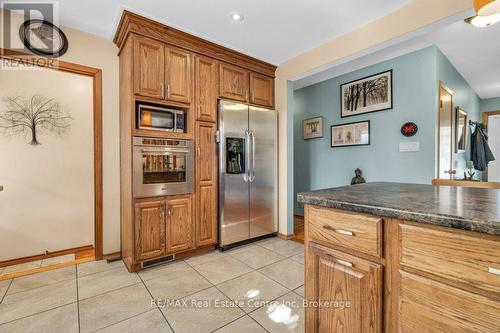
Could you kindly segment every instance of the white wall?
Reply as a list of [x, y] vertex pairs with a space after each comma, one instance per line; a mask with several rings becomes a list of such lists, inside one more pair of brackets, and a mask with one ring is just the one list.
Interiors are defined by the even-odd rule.
[[93, 172], [94, 164], [93, 141], [93, 87], [91, 78], [47, 69], [13, 70], [2, 69], [0, 77], [0, 112], [4, 112], [7, 107], [5, 101], [7, 97], [20, 96], [24, 99], [37, 95], [55, 99], [73, 119], [69, 120], [70, 127], [65, 134], [57, 135], [42, 132], [40, 127], [37, 132], [38, 145], [30, 145], [31, 134], [8, 136], [0, 134], [0, 154], [2, 162], [0, 169], [0, 182], [5, 188], [0, 194], [0, 261], [22, 257], [53, 251], [94, 244], [94, 185]]
[[[104, 254], [120, 251], [120, 191], [119, 172], [120, 168], [119, 155], [119, 68], [118, 49], [110, 40], [69, 28], [61, 27], [69, 41], [68, 52], [59, 59], [74, 63], [102, 69], [103, 117], [103, 250]], [[18, 23], [22, 22], [22, 18], [17, 16]]]

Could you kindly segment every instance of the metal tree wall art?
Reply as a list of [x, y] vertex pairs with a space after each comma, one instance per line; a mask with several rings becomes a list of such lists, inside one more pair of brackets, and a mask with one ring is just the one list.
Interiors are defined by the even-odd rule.
[[69, 128], [72, 117], [65, 111], [64, 111], [59, 103], [53, 99], [36, 94], [31, 97], [24, 98], [20, 96], [8, 97], [5, 100], [5, 109], [0, 114], [0, 129], [3, 129], [4, 135], [31, 135], [31, 145], [40, 145], [36, 134], [43, 132], [59, 135], [65, 133]]

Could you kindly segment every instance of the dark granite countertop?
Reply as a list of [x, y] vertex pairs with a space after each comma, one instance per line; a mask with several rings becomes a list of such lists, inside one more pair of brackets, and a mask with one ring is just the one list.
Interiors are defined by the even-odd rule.
[[298, 202], [305, 204], [310, 204], [353, 211], [419, 222], [441, 226], [466, 230], [496, 235], [500, 235], [500, 190], [446, 186], [439, 186], [383, 182], [376, 182], [301, 193], [298, 194]]

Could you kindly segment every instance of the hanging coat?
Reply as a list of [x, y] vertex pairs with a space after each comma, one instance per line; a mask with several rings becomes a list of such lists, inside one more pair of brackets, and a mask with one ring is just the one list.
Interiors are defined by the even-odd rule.
[[490, 161], [494, 161], [495, 159], [489, 147], [487, 142], [488, 138], [487, 134], [484, 128], [480, 125], [476, 125], [475, 130], [471, 137], [471, 158], [473, 162], [475, 169], [481, 171], [485, 171]]

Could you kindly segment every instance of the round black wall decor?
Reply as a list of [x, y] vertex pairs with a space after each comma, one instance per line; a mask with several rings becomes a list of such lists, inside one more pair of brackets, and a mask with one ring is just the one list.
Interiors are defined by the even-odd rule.
[[418, 131], [418, 127], [415, 123], [411, 122], [406, 122], [408, 123], [403, 124], [401, 128], [401, 132], [403, 136], [407, 137], [411, 137], [415, 135]]
[[19, 31], [20, 37], [25, 47], [35, 54], [37, 55], [54, 58], [62, 56], [68, 50], [68, 41], [66, 36], [60, 29], [50, 22], [40, 19], [26, 20], [21, 26]]

